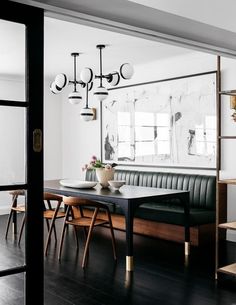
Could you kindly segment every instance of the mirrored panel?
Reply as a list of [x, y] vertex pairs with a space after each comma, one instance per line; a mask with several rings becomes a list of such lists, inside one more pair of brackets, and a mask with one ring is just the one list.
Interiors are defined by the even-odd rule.
[[0, 50], [0, 100], [4, 100], [25, 101], [25, 36], [25, 25], [20, 24], [8, 21], [0, 20], [0, 35], [1, 39]]

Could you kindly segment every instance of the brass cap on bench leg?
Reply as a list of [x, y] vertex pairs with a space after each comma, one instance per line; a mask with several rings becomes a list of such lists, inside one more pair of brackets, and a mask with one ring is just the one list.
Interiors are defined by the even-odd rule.
[[133, 271], [134, 267], [133, 260], [133, 256], [126, 256], [126, 271]]
[[189, 256], [190, 254], [190, 242], [185, 242], [185, 256]]

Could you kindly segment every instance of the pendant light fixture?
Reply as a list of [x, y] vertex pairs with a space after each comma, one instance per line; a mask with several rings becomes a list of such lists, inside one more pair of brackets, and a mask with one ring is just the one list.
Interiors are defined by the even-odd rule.
[[86, 83], [92, 82], [94, 78], [99, 80], [99, 85], [94, 91], [94, 96], [100, 101], [102, 101], [106, 99], [108, 95], [108, 91], [107, 89], [103, 84], [103, 79], [106, 79], [109, 84], [113, 86], [115, 86], [119, 84], [120, 80], [121, 77], [126, 80], [130, 79], [132, 76], [134, 72], [132, 65], [128, 63], [125, 63], [120, 66], [119, 72], [115, 71], [112, 72], [105, 75], [103, 73], [103, 65], [102, 50], [107, 46], [103, 44], [100, 44], [96, 46], [99, 50], [99, 74], [95, 76], [91, 68], [86, 68], [81, 71], [80, 77], [83, 82]]
[[78, 89], [78, 85], [82, 88], [86, 88], [86, 101], [85, 108], [82, 109], [80, 113], [81, 117], [86, 121], [92, 120], [94, 115], [93, 111], [88, 105], [88, 94], [92, 89], [94, 80], [98, 79], [99, 83], [98, 87], [94, 91], [94, 95], [100, 102], [106, 99], [108, 95], [108, 91], [103, 82], [104, 78], [110, 86], [117, 86], [119, 83], [121, 78], [127, 80], [131, 78], [134, 72], [133, 68], [131, 64], [127, 63], [122, 64], [119, 69], [119, 72], [115, 71], [107, 74], [103, 74], [103, 63], [102, 52], [106, 45], [100, 44], [96, 46], [99, 51], [99, 74], [96, 75], [91, 68], [88, 67], [83, 69], [80, 74], [80, 80], [77, 79], [77, 59], [81, 53], [74, 52], [70, 54], [73, 58], [73, 80], [68, 80], [68, 77], [63, 73], [58, 74], [50, 85], [50, 89], [53, 94], [57, 94], [61, 92], [68, 85], [73, 85], [73, 91], [69, 94], [68, 99], [70, 103], [74, 105], [79, 104], [82, 100], [82, 96]]

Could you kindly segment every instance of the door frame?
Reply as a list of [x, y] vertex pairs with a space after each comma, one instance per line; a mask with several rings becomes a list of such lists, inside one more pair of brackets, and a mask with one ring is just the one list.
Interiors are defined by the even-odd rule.
[[25, 5], [19, 3], [4, 1], [0, 10], [0, 19], [18, 23], [25, 25], [25, 57], [26, 61], [25, 82], [25, 101], [0, 100], [0, 106], [22, 107], [26, 108], [26, 180], [24, 184], [6, 185], [0, 185], [0, 191], [5, 191], [18, 189], [22, 189], [26, 190], [26, 213], [25, 242], [25, 265], [0, 271], [0, 277], [23, 272], [25, 273], [25, 305], [31, 305], [36, 303], [39, 305], [44, 304], [44, 266], [43, 243], [43, 207], [42, 203], [43, 199], [43, 79], [44, 75], [43, 71], [44, 13], [43, 9]]

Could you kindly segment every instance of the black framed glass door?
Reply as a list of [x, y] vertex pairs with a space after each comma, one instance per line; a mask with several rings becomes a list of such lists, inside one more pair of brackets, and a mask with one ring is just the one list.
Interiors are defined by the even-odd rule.
[[[11, 191], [18, 191], [22, 192], [24, 211], [22, 217], [26, 217], [25, 228], [25, 241], [21, 247], [11, 238], [2, 239], [2, 246], [0, 252], [1, 261], [0, 266], [0, 301], [5, 299], [4, 304], [24, 304], [28, 305], [44, 303], [43, 284], [43, 212], [42, 208], [43, 192], [43, 17], [43, 10], [13, 2], [5, 1], [0, 10], [0, 36], [1, 40], [0, 49], [0, 141], [1, 145], [0, 156], [0, 212], [2, 203], [9, 200], [9, 213], [11, 209]], [[22, 290], [12, 296], [12, 302], [7, 297], [8, 292], [1, 280], [17, 275], [14, 279], [8, 281], [7, 288], [11, 290], [10, 283], [12, 283], [12, 294], [16, 291], [16, 281], [23, 281]], [[17, 212], [12, 219], [14, 224], [16, 219]], [[11, 254], [7, 253], [8, 249], [11, 249]], [[4, 231], [4, 224], [0, 229]], [[0, 232], [3, 237], [5, 232]]]

